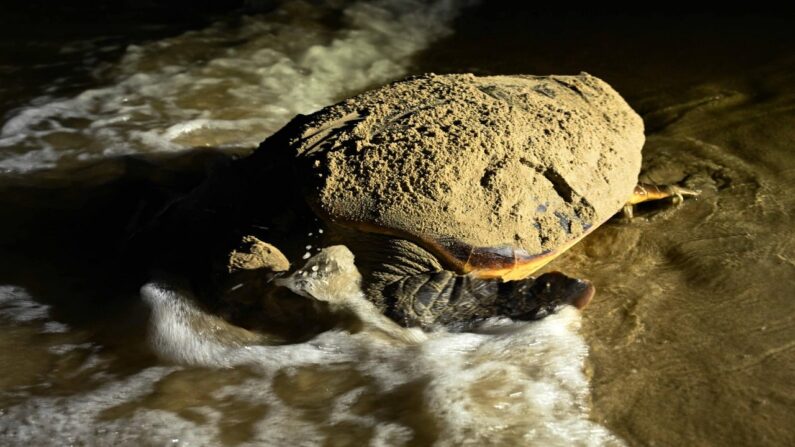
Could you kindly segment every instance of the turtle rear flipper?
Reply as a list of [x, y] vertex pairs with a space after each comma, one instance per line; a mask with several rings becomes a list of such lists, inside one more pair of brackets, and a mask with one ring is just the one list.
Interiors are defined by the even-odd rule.
[[695, 197], [699, 195], [701, 191], [693, 190], [675, 185], [656, 185], [652, 184], [638, 183], [634, 190], [632, 195], [623, 207], [622, 211], [625, 217], [631, 220], [634, 215], [634, 206], [641, 203], [652, 201], [656, 201], [670, 198], [674, 205], [679, 205], [684, 199], [684, 197]]

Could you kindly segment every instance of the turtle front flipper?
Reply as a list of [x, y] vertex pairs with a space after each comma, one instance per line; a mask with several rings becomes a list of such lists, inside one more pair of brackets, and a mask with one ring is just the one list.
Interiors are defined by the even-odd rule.
[[671, 198], [673, 204], [677, 205], [681, 203], [686, 196], [694, 197], [699, 195], [700, 191], [693, 190], [675, 185], [656, 185], [652, 184], [638, 183], [634, 189], [633, 194], [623, 207], [623, 213], [626, 218], [632, 219], [634, 214], [634, 206], [644, 202], [654, 201]]
[[387, 301], [386, 313], [393, 319], [406, 326], [430, 327], [439, 325], [449, 327], [464, 325], [490, 317], [501, 316], [522, 320], [533, 320], [540, 319], [555, 312], [561, 305], [573, 305], [579, 308], [585, 307], [596, 291], [590, 282], [569, 277], [559, 272], [546, 273], [536, 278], [531, 277], [515, 281], [503, 281], [499, 279], [485, 279], [442, 270], [433, 272], [426, 272], [404, 277], [384, 288], [383, 294]]

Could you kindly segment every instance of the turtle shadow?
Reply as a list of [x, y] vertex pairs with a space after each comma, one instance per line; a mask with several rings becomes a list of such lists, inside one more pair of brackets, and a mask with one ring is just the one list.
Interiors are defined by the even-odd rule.
[[[221, 249], [238, 235], [251, 229], [237, 227], [249, 218], [249, 214], [234, 216], [234, 208], [240, 204], [228, 202], [242, 186], [232, 181], [239, 157], [220, 150], [203, 148], [168, 154], [121, 156], [79, 163], [66, 169], [45, 170], [22, 176], [5, 176], [0, 182], [0, 283], [24, 288], [36, 302], [49, 306], [49, 318], [82, 332], [105, 350], [117, 353], [109, 369], [117, 374], [134, 373], [143, 365], [157, 362], [145, 342], [149, 309], [140, 301], [139, 290], [143, 284], [168, 271], [171, 264], [180, 265], [183, 272], [201, 265], [201, 269], [187, 280], [195, 290], [204, 286], [209, 274], [207, 258], [213, 252], [205, 247], [203, 237], [228, 232], [228, 238], [214, 237], [215, 248]], [[303, 315], [307, 323], [275, 325], [270, 329], [287, 342], [322, 329], [330, 323], [320, 324], [324, 310], [313, 303], [302, 303], [300, 298], [289, 297], [290, 309], [284, 316]], [[192, 206], [191, 197], [209, 184], [211, 193], [218, 196], [209, 206], [218, 205], [218, 209], [203, 213]], [[254, 326], [257, 305], [250, 302], [242, 325]], [[201, 306], [210, 312], [219, 312], [219, 306], [210, 301], [203, 301]], [[161, 231], [158, 224], [162, 220], [168, 222]], [[231, 184], [220, 188], [212, 185], [227, 182]], [[180, 268], [168, 273], [180, 275]]]

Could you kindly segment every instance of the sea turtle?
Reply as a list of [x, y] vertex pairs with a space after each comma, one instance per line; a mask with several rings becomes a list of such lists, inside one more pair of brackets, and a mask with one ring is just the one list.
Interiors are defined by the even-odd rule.
[[496, 315], [522, 319], [539, 319], [565, 302], [582, 308], [594, 294], [593, 284], [555, 272], [532, 278], [532, 274], [622, 209], [630, 215], [632, 205], [647, 200], [696, 194], [690, 190], [674, 186], [637, 185], [644, 136], [642, 120], [608, 84], [584, 72], [576, 76], [525, 76], [423, 75], [386, 85], [308, 115], [299, 115], [260, 145], [259, 149], [202, 188], [191, 208], [213, 216], [213, 233], [235, 234], [230, 241], [250, 233], [279, 247], [294, 261], [317, 247], [343, 243], [355, 254], [367, 297], [389, 317], [406, 326], [457, 325]]

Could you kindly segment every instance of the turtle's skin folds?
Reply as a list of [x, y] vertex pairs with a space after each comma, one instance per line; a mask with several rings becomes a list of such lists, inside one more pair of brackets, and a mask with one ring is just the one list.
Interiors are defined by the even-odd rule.
[[[386, 314], [405, 326], [455, 325], [497, 315], [528, 320], [546, 315], [560, 304], [584, 305], [595, 293], [592, 284], [556, 273], [534, 278], [530, 275], [619, 211], [633, 194], [640, 166], [640, 152], [644, 141], [642, 120], [611, 87], [593, 76], [516, 76], [428, 75], [387, 85], [305, 116], [300, 115], [262, 143], [252, 155], [239, 160], [163, 215], [171, 221], [172, 235], [194, 248], [197, 241], [216, 240], [219, 253], [249, 234], [278, 247], [294, 262], [302, 257], [306, 246], [345, 245], [355, 254], [366, 295]], [[322, 240], [305, 238], [320, 226], [325, 229]], [[189, 224], [198, 214], [203, 220], [200, 225]]]
[[583, 307], [594, 294], [594, 289], [590, 282], [572, 278], [557, 272], [544, 274], [537, 278], [530, 277], [513, 281], [479, 278], [469, 274], [461, 274], [445, 268], [437, 259], [418, 245], [403, 239], [371, 234], [354, 236], [349, 233], [346, 238], [336, 239], [348, 241], [349, 247], [357, 253], [356, 262], [363, 274], [366, 295], [378, 305], [389, 317], [405, 326], [431, 327], [437, 325], [452, 327], [463, 327], [470, 323], [494, 316], [502, 316], [524, 320], [538, 319], [548, 315], [559, 305], [568, 304]]

